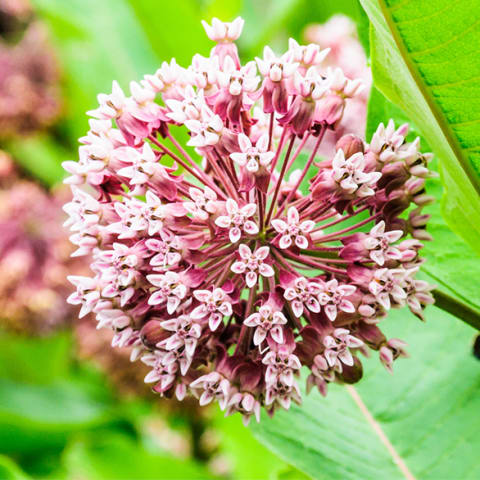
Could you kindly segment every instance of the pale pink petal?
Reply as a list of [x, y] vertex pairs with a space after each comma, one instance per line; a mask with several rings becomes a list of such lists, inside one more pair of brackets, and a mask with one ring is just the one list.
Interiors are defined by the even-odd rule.
[[211, 331], [215, 331], [223, 320], [223, 316], [217, 313], [214, 313], [210, 315], [209, 320], [209, 327]]
[[334, 305], [327, 305], [324, 307], [325, 311], [325, 312], [330, 321], [334, 321], [336, 319], [337, 315], [337, 307]]
[[352, 302], [344, 299], [340, 302], [339, 306], [340, 310], [341, 310], [347, 313], [353, 313], [355, 312], [355, 308]]
[[255, 255], [257, 259], [262, 260], [266, 259], [268, 257], [270, 249], [266, 246], [264, 246], [259, 248], [255, 251]]
[[228, 214], [231, 215], [237, 214], [239, 210], [237, 202], [232, 199], [228, 198], [226, 202], [226, 209]]
[[257, 207], [256, 204], [253, 203], [249, 204], [248, 204], [241, 208], [240, 213], [246, 217], [250, 217], [254, 215], [256, 211]]
[[290, 207], [288, 210], [287, 217], [289, 225], [290, 224], [298, 224], [299, 220], [299, 215], [297, 209], [294, 207]]
[[298, 248], [303, 249], [304, 249], [308, 248], [308, 241], [306, 237], [302, 235], [298, 235], [295, 239], [295, 243]]
[[371, 250], [369, 255], [372, 260], [379, 265], [382, 266], [384, 265], [385, 260], [383, 252], [380, 250]]
[[272, 338], [276, 343], [283, 344], [284, 340], [283, 331], [282, 327], [278, 326], [274, 326], [270, 331], [271, 336]]
[[239, 241], [241, 237], [241, 231], [238, 227], [234, 227], [229, 230], [229, 238], [232, 243], [235, 243]]
[[348, 349], [346, 349], [341, 352], [340, 352], [338, 356], [339, 358], [345, 365], [352, 366], [354, 365], [354, 362], [353, 357], [351, 353]]
[[242, 259], [247, 260], [250, 258], [252, 253], [251, 252], [250, 248], [244, 244], [240, 244], [239, 247], [238, 251]]
[[307, 221], [303, 221], [300, 225], [300, 230], [304, 233], [308, 233], [312, 231], [315, 226], [315, 222], [310, 220], [305, 220]]
[[243, 226], [244, 231], [250, 235], [255, 235], [259, 232], [259, 228], [257, 224], [252, 221], [246, 221]]
[[290, 247], [292, 243], [292, 239], [291, 239], [290, 235], [282, 235], [279, 242], [279, 247], [282, 249], [286, 249]]
[[247, 286], [250, 288], [252, 288], [257, 282], [258, 277], [256, 273], [252, 271], [248, 272], [245, 278]]
[[303, 308], [303, 303], [297, 300], [295, 300], [291, 302], [292, 311], [297, 318], [301, 316], [303, 314], [304, 306]]
[[264, 329], [260, 328], [256, 328], [254, 335], [253, 341], [256, 346], [260, 345], [265, 339], [266, 337], [266, 333]]
[[273, 219], [271, 222], [271, 223], [273, 227], [277, 232], [282, 233], [288, 228], [288, 225], [283, 220], [277, 219]]
[[238, 274], [242, 274], [244, 273], [246, 269], [246, 265], [245, 263], [241, 261], [236, 261], [238, 262], [234, 262], [231, 267], [231, 271]]
[[262, 276], [266, 277], [270, 277], [274, 276], [275, 273], [273, 267], [265, 263], [262, 263], [259, 267], [259, 272]]
[[218, 226], [222, 228], [229, 228], [231, 224], [231, 220], [229, 216], [220, 216], [216, 218], [215, 223]]

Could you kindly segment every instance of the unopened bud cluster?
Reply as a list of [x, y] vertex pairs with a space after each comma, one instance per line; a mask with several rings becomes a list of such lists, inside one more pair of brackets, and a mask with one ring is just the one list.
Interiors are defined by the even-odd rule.
[[[429, 239], [422, 207], [433, 200], [423, 192], [430, 154], [419, 154], [419, 141], [405, 142], [408, 126], [380, 125], [369, 143], [347, 134], [327, 159], [316, 155], [326, 131], [337, 127], [347, 101], [362, 89], [361, 81], [346, 78], [341, 70], [321, 67], [327, 52], [314, 45], [301, 46], [291, 39], [287, 53], [278, 56], [266, 46], [263, 58], [241, 65], [235, 44], [244, 24], [239, 18], [232, 23], [204, 24], [207, 34], [216, 44], [208, 58], [196, 54], [186, 69], [171, 61], [138, 83], [132, 82], [128, 97], [115, 82], [112, 93], [99, 95], [99, 107], [91, 112], [90, 131], [81, 139], [80, 162], [65, 162], [74, 198], [66, 207], [78, 255], [92, 255], [92, 277], [70, 277], [77, 290], [68, 300], [81, 306], [81, 316], [94, 311], [100, 326], [114, 330], [113, 346], [132, 346], [132, 359], [139, 359], [152, 369], [145, 379], [159, 394], [181, 398], [194, 394], [202, 406], [215, 400], [226, 413], [241, 412], [246, 422], [264, 407], [270, 414], [302, 399], [298, 381], [302, 365], [311, 370], [306, 383], [326, 393], [328, 382], [356, 382], [363, 375], [360, 355], [374, 349], [388, 370], [396, 358], [405, 354], [403, 341], [385, 338], [378, 325], [391, 308], [407, 307], [422, 319], [423, 307], [433, 302], [428, 284], [416, 279], [422, 242]], [[178, 140], [180, 127], [190, 135], [186, 144]]]

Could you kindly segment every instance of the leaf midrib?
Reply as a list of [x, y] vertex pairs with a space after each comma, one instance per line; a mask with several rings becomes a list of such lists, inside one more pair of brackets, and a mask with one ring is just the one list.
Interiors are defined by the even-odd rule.
[[391, 456], [393, 461], [406, 480], [416, 480], [412, 473], [410, 471], [405, 461], [399, 454], [381, 427], [381, 426], [375, 419], [372, 413], [368, 409], [357, 390], [352, 385], [346, 385], [346, 389], [361, 412], [365, 419], [381, 442], [385, 447]]
[[479, 196], [480, 194], [480, 183], [477, 181], [476, 174], [469, 162], [465, 157], [456, 137], [452, 131], [442, 112], [437, 106], [433, 100], [428, 88], [423, 81], [423, 78], [409, 56], [409, 52], [404, 43], [397, 28], [389, 9], [384, 0], [378, 0], [378, 4], [397, 49], [407, 68], [413, 80], [422, 94], [444, 137], [458, 161], [460, 166], [467, 176]]

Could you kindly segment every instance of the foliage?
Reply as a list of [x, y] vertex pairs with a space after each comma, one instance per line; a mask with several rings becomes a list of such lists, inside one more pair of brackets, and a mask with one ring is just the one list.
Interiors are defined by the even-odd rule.
[[[254, 433], [274, 451], [300, 469], [317, 479], [343, 478], [368, 480], [378, 478], [396, 479], [407, 477], [398, 467], [386, 442], [375, 429], [379, 426], [388, 440], [413, 476], [421, 479], [450, 478], [475, 479], [480, 474], [480, 463], [477, 453], [480, 443], [477, 433], [479, 424], [478, 418], [480, 375], [479, 364], [470, 351], [471, 329], [452, 317], [433, 307], [428, 324], [422, 324], [416, 319], [403, 317], [402, 312], [396, 312], [387, 321], [388, 334], [408, 340], [411, 357], [396, 364], [395, 373], [391, 377], [373, 358], [367, 362], [366, 375], [356, 388], [332, 385], [327, 398], [321, 398], [317, 392], [309, 394], [302, 406], [275, 416], [273, 420], [265, 420], [252, 427]], [[359, 406], [358, 397], [373, 419], [369, 419]]]
[[480, 39], [478, 20], [480, 5], [476, 0], [468, 0], [462, 3], [460, 8], [451, 9], [451, 2], [440, 0], [433, 2], [426, 0], [411, 2], [399, 0], [360, 0], [372, 22], [371, 40], [372, 65], [375, 84], [390, 100], [400, 106], [413, 119], [441, 161], [443, 183], [448, 192], [443, 203], [443, 214], [452, 229], [464, 237], [474, 250], [480, 253], [480, 219], [479, 137], [478, 133], [479, 89], [477, 80], [480, 73], [480, 64], [474, 46]]

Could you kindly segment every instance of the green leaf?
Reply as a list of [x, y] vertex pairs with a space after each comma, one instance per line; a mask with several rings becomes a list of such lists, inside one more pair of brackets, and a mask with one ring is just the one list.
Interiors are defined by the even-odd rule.
[[46, 22], [53, 36], [65, 75], [65, 96], [68, 100], [66, 119], [67, 132], [73, 146], [88, 129], [86, 111], [96, 107], [96, 95], [101, 92], [111, 92], [112, 80], [117, 80], [123, 88], [128, 88], [129, 81], [141, 79], [144, 74], [154, 72], [158, 67], [158, 60], [130, 5], [127, 0], [34, 0], [33, 3], [40, 18]]
[[[290, 467], [284, 462], [262, 445], [258, 440], [254, 438], [251, 431], [243, 426], [240, 415], [234, 415], [226, 418], [219, 417], [215, 422], [215, 428], [220, 434], [220, 451], [223, 457], [227, 459], [233, 468], [232, 474], [234, 478], [254, 480], [264, 480], [276, 478], [275, 472], [284, 472], [289, 471]], [[278, 476], [278, 478], [291, 478], [292, 480], [296, 477], [286, 477]]]
[[103, 392], [72, 381], [62, 380], [50, 385], [33, 385], [0, 379], [0, 450], [4, 452], [26, 452], [58, 447], [64, 444], [66, 440], [72, 433], [113, 423], [118, 417], [114, 414], [113, 402], [105, 397]]
[[478, 81], [480, 74], [480, 63], [476, 47], [480, 40], [480, 3], [476, 0], [466, 0], [453, 9], [449, 0], [419, 0], [414, 2], [401, 0], [360, 0], [368, 15], [373, 27], [371, 31], [371, 51], [374, 82], [386, 97], [401, 107], [409, 117], [414, 119], [418, 127], [441, 161], [443, 183], [446, 189], [443, 213], [450, 227], [464, 238], [476, 251], [480, 253], [480, 137], [478, 130], [480, 103], [480, 87]]
[[0, 332], [0, 370], [2, 379], [9, 379], [19, 382], [38, 383], [43, 384], [50, 383], [60, 378], [65, 377], [70, 367], [70, 352], [72, 345], [71, 335], [67, 333], [60, 333], [44, 338], [31, 338]]
[[0, 337], [0, 452], [29, 452], [62, 447], [71, 433], [120, 423], [123, 419], [122, 414], [104, 380], [85, 369], [73, 368], [71, 352], [72, 346], [71, 336], [63, 332], [50, 337], [32, 339], [2, 333]]
[[15, 160], [24, 170], [47, 186], [52, 186], [60, 182], [65, 175], [61, 163], [68, 158], [69, 153], [57, 142], [50, 137], [43, 135], [24, 137], [9, 142], [6, 146], [6, 150], [12, 154]]
[[103, 436], [89, 436], [74, 442], [67, 448], [64, 458], [64, 463], [68, 472], [67, 478], [82, 478], [90, 480], [151, 479], [188, 480], [201, 479], [210, 479], [215, 478], [202, 467], [192, 462], [165, 455], [160, 455], [148, 451], [125, 435], [108, 434]]
[[[180, 65], [188, 66], [194, 54], [199, 53], [207, 57], [214, 44], [206, 35], [201, 22], [203, 18], [197, 1], [185, 0], [181, 2], [163, 2], [160, 8], [158, 2], [148, 0], [128, 0], [142, 26], [154, 51], [162, 61], [169, 61], [173, 56]], [[232, 19], [223, 18], [226, 22]], [[204, 19], [210, 22], [210, 17]]]
[[5, 480], [28, 480], [29, 478], [15, 463], [15, 462], [8, 457], [0, 454], [0, 479]]
[[260, 424], [252, 426], [254, 433], [262, 442], [287, 461], [316, 479], [340, 478], [354, 480], [418, 478], [424, 480], [443, 478], [476, 479], [480, 476], [480, 444], [478, 412], [480, 408], [480, 363], [471, 353], [472, 329], [444, 312], [431, 306], [428, 324], [421, 323], [403, 310], [393, 311], [384, 323], [387, 336], [402, 338], [409, 343], [410, 358], [396, 361], [394, 375], [389, 375], [380, 364], [378, 356], [364, 361], [365, 377], [354, 387], [330, 386], [327, 398], [322, 398], [316, 391], [306, 396], [302, 407], [294, 406], [287, 412], [279, 411], [272, 420], [263, 417]]

